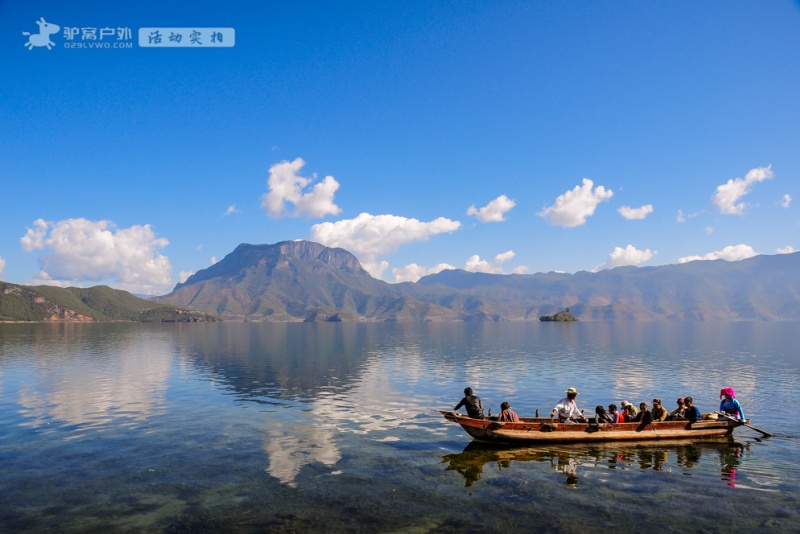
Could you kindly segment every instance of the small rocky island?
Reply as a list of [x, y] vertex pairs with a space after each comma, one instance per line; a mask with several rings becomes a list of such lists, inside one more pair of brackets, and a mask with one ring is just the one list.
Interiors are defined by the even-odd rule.
[[539, 321], [572, 322], [579, 321], [570, 311], [568, 307], [566, 309], [555, 314], [551, 315], [546, 315], [540, 316]]

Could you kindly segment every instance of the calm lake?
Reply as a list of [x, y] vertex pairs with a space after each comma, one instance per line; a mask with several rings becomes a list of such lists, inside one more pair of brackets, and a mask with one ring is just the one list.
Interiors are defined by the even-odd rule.
[[[536, 323], [370, 324], [0, 324], [0, 532], [561, 532], [799, 532], [800, 526], [800, 434], [796, 405], [800, 381], [800, 324], [796, 323]], [[547, 414], [569, 386], [579, 389], [578, 405], [592, 413], [595, 405], [661, 398], [670, 410], [678, 397], [692, 395], [701, 411], [717, 410], [720, 387], [733, 386], [752, 425], [776, 434], [767, 440], [748, 428], [737, 428], [733, 440], [665, 445], [556, 446], [522, 449], [492, 448], [473, 443], [459, 426], [446, 422], [436, 410], [453, 408], [469, 385], [496, 414], [505, 399], [522, 415]]]

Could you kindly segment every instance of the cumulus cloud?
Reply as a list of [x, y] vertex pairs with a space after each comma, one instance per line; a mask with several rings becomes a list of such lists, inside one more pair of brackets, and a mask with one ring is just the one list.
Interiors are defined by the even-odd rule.
[[602, 186], [595, 187], [592, 180], [584, 177], [582, 184], [558, 197], [553, 205], [545, 209], [537, 214], [546, 219], [549, 224], [567, 227], [574, 227], [583, 225], [588, 217], [593, 215], [598, 204], [603, 201], [608, 201], [613, 195], [613, 191], [607, 190]]
[[21, 239], [22, 248], [28, 252], [39, 249], [47, 251], [38, 258], [41, 269], [34, 282], [51, 285], [81, 285], [89, 283], [109, 282], [122, 289], [143, 294], [157, 294], [171, 287], [171, 266], [167, 257], [160, 254], [159, 250], [168, 245], [168, 239], [157, 238], [149, 225], [135, 225], [128, 228], [117, 228], [112, 221], [92, 221], [79, 218], [50, 223], [39, 218]]
[[25, 235], [20, 240], [22, 247], [25, 252], [30, 252], [34, 250], [44, 248], [44, 238], [46, 237], [48, 229], [48, 223], [40, 218], [33, 222], [33, 228], [28, 228]]
[[792, 197], [788, 194], [785, 194], [782, 199], [781, 204], [782, 207], [787, 208], [789, 207], [792, 201]]
[[515, 257], [515, 252], [512, 250], [496, 255], [494, 261], [490, 262], [486, 260], [482, 260], [478, 255], [472, 255], [466, 260], [465, 270], [472, 272], [477, 272], [497, 274], [503, 274], [504, 270], [502, 264]]
[[476, 209], [474, 205], [470, 206], [467, 211], [467, 216], [475, 216], [481, 222], [500, 222], [505, 221], [505, 214], [515, 206], [515, 201], [509, 198], [505, 195], [501, 195], [482, 208]]
[[0, 276], [2, 276], [2, 274], [6, 265], [6, 261], [1, 257], [0, 258]]
[[421, 266], [415, 263], [411, 263], [402, 268], [393, 268], [392, 271], [396, 283], [405, 282], [416, 282], [424, 276], [438, 273], [444, 270], [452, 269], [456, 269], [455, 266], [445, 263], [440, 263], [433, 267], [427, 267]]
[[773, 172], [770, 166], [751, 169], [744, 178], [729, 179], [728, 182], [717, 187], [712, 201], [722, 214], [740, 215], [744, 212], [745, 204], [739, 200], [750, 192], [752, 185], [773, 178]]
[[623, 206], [618, 209], [618, 211], [625, 219], [632, 220], [638, 220], [645, 219], [649, 214], [653, 212], [653, 206], [649, 204], [642, 206], [638, 208], [632, 208], [628, 206]]
[[708, 253], [703, 256], [690, 256], [679, 258], [678, 263], [684, 263], [699, 260], [715, 260], [720, 259], [728, 261], [736, 261], [752, 257], [758, 254], [749, 245], [741, 244], [734, 246], [726, 246], [721, 250]]
[[[342, 210], [334, 202], [334, 195], [340, 185], [333, 176], [326, 176], [322, 181], [317, 183], [309, 190], [309, 186], [318, 179], [315, 173], [310, 179], [297, 174], [305, 164], [303, 158], [296, 158], [293, 162], [283, 161], [272, 166], [269, 171], [268, 186], [269, 192], [261, 196], [261, 206], [271, 217], [296, 216], [324, 217], [326, 215], [338, 215]], [[287, 210], [287, 202], [295, 206], [293, 211]]]
[[367, 261], [361, 262], [362, 267], [373, 277], [377, 279], [382, 279], [384, 272], [388, 269], [389, 265], [388, 261], [383, 260], [381, 261]]
[[241, 211], [235, 206], [237, 205], [233, 204], [228, 207], [224, 215], [226, 217], [236, 213], [238, 213]]
[[[779, 254], [790, 254], [796, 252], [796, 251], [793, 246], [790, 245], [785, 247], [779, 248], [775, 251]], [[1, 273], [2, 269], [0, 269]]]
[[429, 222], [422, 222], [416, 219], [392, 215], [372, 215], [368, 213], [362, 213], [354, 219], [347, 219], [334, 222], [327, 222], [313, 225], [311, 229], [311, 239], [326, 246], [343, 248], [353, 253], [364, 261], [371, 261], [379, 255], [394, 252], [401, 246], [412, 242], [425, 240], [434, 235], [453, 232], [461, 226], [460, 222], [441, 217]]
[[656, 255], [658, 251], [652, 251], [649, 249], [642, 250], [636, 249], [633, 245], [629, 244], [624, 248], [620, 247], [616, 247], [609, 255], [608, 261], [596, 269], [595, 271], [606, 269], [610, 269], [621, 266], [638, 265], [648, 261]]
[[194, 274], [194, 271], [180, 271], [179, 276], [179, 282], [181, 283], [185, 283], [188, 278]]

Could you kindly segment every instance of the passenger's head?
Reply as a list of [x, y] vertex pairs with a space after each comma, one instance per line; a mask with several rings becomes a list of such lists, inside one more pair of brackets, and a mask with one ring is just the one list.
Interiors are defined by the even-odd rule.
[[501, 403], [501, 410], [507, 410], [510, 408], [510, 404], [506, 401], [505, 401]]
[[648, 403], [643, 401], [644, 402], [640, 402], [639, 407], [640, 410], [643, 411], [647, 411], [648, 409]]
[[468, 387], [464, 389], [464, 392], [465, 396], [470, 396], [474, 393], [473, 392], [472, 388]]
[[678, 398], [677, 401], [676, 401], [679, 406], [683, 406], [685, 403], [685, 399], [683, 398]]
[[595, 410], [596, 414], [601, 414], [605, 413], [606, 410], [605, 409], [602, 405], [598, 405]]
[[610, 404], [608, 408], [609, 412], [611, 412], [613, 413], [617, 411], [617, 406], [614, 404]]
[[578, 391], [574, 388], [571, 387], [565, 392], [568, 398], [574, 399], [578, 395]]
[[685, 403], [685, 405], [690, 406], [693, 404], [693, 398], [691, 397], [685, 397], [684, 401]]
[[661, 400], [658, 398], [654, 398], [652, 402], [654, 407], [662, 405], [661, 404]]

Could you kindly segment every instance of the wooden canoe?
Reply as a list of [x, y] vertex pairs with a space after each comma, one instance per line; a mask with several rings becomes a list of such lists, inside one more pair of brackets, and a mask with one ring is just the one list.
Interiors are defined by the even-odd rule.
[[727, 419], [717, 419], [716, 414], [704, 414], [704, 419], [696, 422], [680, 421], [655, 422], [644, 425], [639, 423], [603, 424], [570, 424], [550, 423], [549, 418], [520, 418], [520, 422], [500, 422], [490, 419], [473, 419], [466, 415], [449, 411], [439, 411], [447, 420], [458, 424], [472, 437], [478, 440], [510, 444], [567, 443], [589, 443], [593, 442], [702, 439], [731, 435], [735, 428], [746, 423]]

